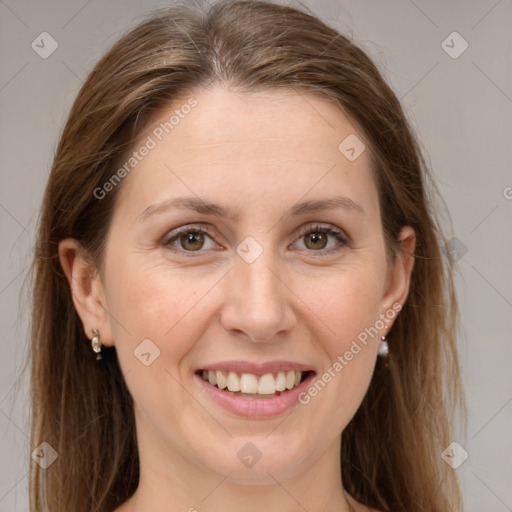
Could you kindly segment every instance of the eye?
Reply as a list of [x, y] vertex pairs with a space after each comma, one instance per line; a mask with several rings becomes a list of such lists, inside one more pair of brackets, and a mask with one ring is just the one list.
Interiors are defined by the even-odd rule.
[[[311, 226], [307, 226], [299, 233], [298, 249], [324, 254], [338, 251], [348, 244], [347, 239], [343, 232], [330, 226], [315, 225]], [[202, 225], [198, 227], [190, 226], [184, 226], [173, 231], [164, 239], [163, 244], [173, 252], [199, 253], [205, 250], [210, 250], [219, 248], [220, 246], [214, 242], [207, 226]]]
[[192, 252], [200, 252], [203, 250], [213, 249], [219, 246], [213, 241], [213, 240], [205, 227], [197, 228], [186, 226], [170, 233], [166, 238], [163, 244], [173, 251], [177, 252], [181, 251]]
[[300, 243], [298, 248], [318, 252], [329, 253], [335, 251], [340, 250], [348, 243], [344, 235], [341, 231], [329, 226], [314, 225], [307, 227], [301, 231], [298, 242], [302, 241], [302, 247]]

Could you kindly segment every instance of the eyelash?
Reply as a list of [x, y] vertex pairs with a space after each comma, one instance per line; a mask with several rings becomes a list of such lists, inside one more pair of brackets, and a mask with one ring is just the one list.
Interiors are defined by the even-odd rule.
[[[321, 249], [317, 251], [313, 250], [307, 250], [317, 256], [326, 256], [339, 251], [348, 244], [348, 240], [341, 231], [328, 226], [323, 226], [319, 224], [315, 224], [301, 229], [298, 235], [298, 240], [309, 234], [318, 233], [334, 236], [338, 242], [336, 246], [326, 250]], [[196, 227], [192, 226], [185, 226], [174, 231], [164, 238], [163, 244], [171, 251], [177, 253], [187, 253], [187, 257], [196, 257], [200, 255], [195, 253], [206, 252], [201, 249], [197, 251], [189, 251], [173, 246], [171, 242], [177, 239], [184, 234], [204, 234], [208, 236], [213, 240], [213, 235], [207, 225], [200, 225]]]

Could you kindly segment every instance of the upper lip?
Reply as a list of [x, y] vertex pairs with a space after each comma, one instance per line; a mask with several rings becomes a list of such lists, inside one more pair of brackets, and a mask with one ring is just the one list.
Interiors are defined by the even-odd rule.
[[302, 371], [300, 372], [314, 371], [311, 366], [289, 361], [277, 360], [260, 363], [238, 360], [234, 360], [232, 361], [222, 361], [205, 365], [198, 368], [201, 370], [218, 370], [227, 372], [232, 371], [240, 374], [247, 373], [253, 374], [259, 376], [270, 373], [284, 372], [289, 371]]

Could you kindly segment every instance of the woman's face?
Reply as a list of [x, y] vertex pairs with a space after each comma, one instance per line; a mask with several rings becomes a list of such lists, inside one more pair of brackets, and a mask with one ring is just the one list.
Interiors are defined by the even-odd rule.
[[[370, 170], [370, 153], [361, 145], [363, 137], [340, 110], [320, 96], [281, 91], [247, 95], [219, 87], [187, 96], [159, 115], [142, 137], [128, 175], [124, 178], [110, 228], [101, 281], [107, 315], [99, 328], [104, 343], [115, 345], [126, 382], [134, 400], [141, 460], [166, 460], [198, 472], [206, 470], [244, 482], [273, 482], [313, 465], [328, 453], [339, 457], [340, 434], [360, 405], [372, 377], [380, 337], [388, 331], [407, 292], [407, 272], [399, 261], [395, 266], [386, 257], [376, 186]], [[234, 390], [241, 386], [246, 393], [241, 395], [205, 381], [203, 375]], [[295, 370], [304, 381], [296, 387]]]

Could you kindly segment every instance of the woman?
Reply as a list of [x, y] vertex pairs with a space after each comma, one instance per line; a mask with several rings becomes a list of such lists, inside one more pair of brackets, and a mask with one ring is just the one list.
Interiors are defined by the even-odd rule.
[[182, 5], [159, 12], [123, 37], [95, 66], [74, 103], [58, 147], [43, 204], [34, 269], [34, 304], [32, 342], [33, 446], [50, 446], [58, 458], [50, 465], [32, 464], [31, 510], [132, 512], [170, 510], [446, 511], [460, 509], [460, 495], [454, 472], [440, 456], [450, 442], [450, 413], [461, 400], [455, 337], [456, 308], [450, 262], [441, 258], [442, 237], [424, 185], [428, 171], [398, 101], [368, 57], [350, 41], [314, 17], [289, 7], [251, 1], [224, 1], [204, 9]]

